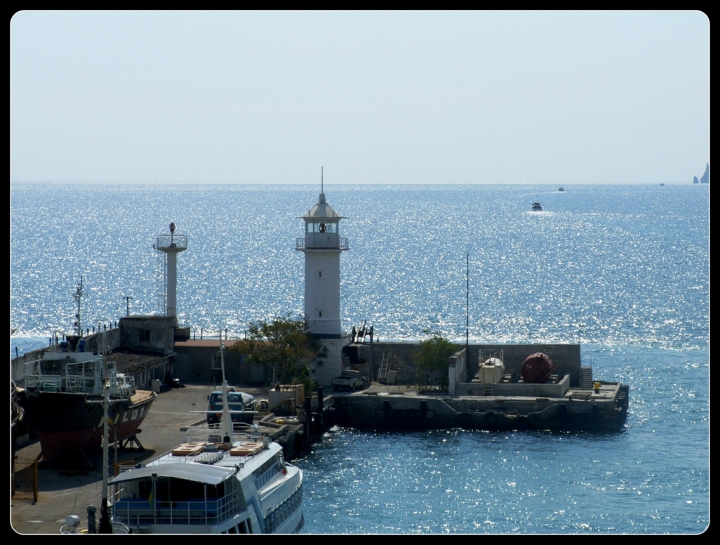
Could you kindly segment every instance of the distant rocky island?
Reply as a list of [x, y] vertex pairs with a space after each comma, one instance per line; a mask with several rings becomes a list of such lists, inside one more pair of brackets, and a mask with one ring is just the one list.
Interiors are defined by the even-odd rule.
[[693, 183], [709, 183], [709, 163], [706, 163], [706, 169], [704, 173], [700, 179], [699, 180], [697, 176], [694, 176]]

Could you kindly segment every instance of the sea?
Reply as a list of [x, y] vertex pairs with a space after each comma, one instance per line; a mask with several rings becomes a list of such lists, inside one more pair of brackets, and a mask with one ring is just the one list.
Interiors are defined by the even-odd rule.
[[[318, 200], [320, 191], [340, 216], [340, 235], [349, 238], [349, 250], [341, 254], [341, 320], [344, 331], [366, 322], [379, 340], [416, 341], [437, 333], [456, 343], [580, 343], [583, 365], [592, 366], [594, 379], [625, 382], [630, 388], [629, 416], [623, 430], [613, 433], [494, 432], [465, 429], [404, 433], [332, 428], [296, 464], [304, 470], [305, 534], [461, 535], [466, 534], [702, 534], [710, 525], [709, 308], [709, 186], [693, 184], [645, 184], [491, 185], [208, 184], [12, 183], [10, 191], [10, 357], [47, 345], [54, 333], [71, 331], [77, 310], [76, 289], [82, 280], [81, 326], [88, 331], [110, 327], [127, 314], [164, 313], [164, 254], [154, 249], [158, 235], [168, 235], [171, 221], [189, 244], [178, 256], [177, 312], [180, 323], [194, 335], [242, 335], [251, 321], [304, 313], [304, 256], [294, 246], [303, 233], [303, 217]], [[530, 211], [535, 200], [542, 204], [542, 212]]]

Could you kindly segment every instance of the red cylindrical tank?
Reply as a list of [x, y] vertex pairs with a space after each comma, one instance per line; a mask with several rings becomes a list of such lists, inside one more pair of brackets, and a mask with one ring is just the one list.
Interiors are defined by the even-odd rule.
[[552, 361], [548, 355], [538, 352], [530, 355], [525, 359], [522, 365], [521, 372], [523, 379], [526, 383], [542, 383], [548, 380], [555, 368]]

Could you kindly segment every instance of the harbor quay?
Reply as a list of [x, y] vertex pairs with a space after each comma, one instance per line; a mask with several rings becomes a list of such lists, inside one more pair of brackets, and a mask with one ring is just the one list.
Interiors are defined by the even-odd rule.
[[[463, 427], [469, 429], [503, 430], [510, 429], [536, 429], [614, 431], [622, 428], [627, 414], [629, 389], [626, 384], [593, 378], [593, 367], [581, 365], [581, 345], [568, 343], [492, 344], [471, 344], [457, 347], [458, 351], [449, 361], [448, 389], [419, 388], [412, 354], [419, 348], [419, 342], [356, 342], [349, 343], [344, 350], [345, 368], [359, 372], [369, 387], [348, 394], [326, 387], [321, 414], [324, 420], [350, 427], [401, 430]], [[176, 370], [184, 369], [184, 376], [210, 379], [211, 359], [220, 341], [205, 340], [176, 343], [177, 361], [188, 362], [184, 367], [177, 365]], [[527, 361], [533, 354], [547, 358], [547, 376], [539, 380], [526, 380]], [[250, 376], [239, 359], [230, 368], [245, 377]], [[312, 413], [316, 414], [318, 398], [314, 396]]]
[[334, 396], [334, 422], [338, 425], [366, 429], [403, 431], [454, 428], [500, 431], [511, 430], [536, 430], [612, 432], [621, 430], [626, 418], [627, 404], [627, 392], [621, 384], [598, 381], [592, 389], [571, 389], [561, 398], [552, 398], [544, 396], [450, 396], [439, 393], [424, 393], [415, 388], [377, 384], [366, 391], [344, 396]]
[[[485, 429], [574, 429], [616, 431], [623, 426], [628, 404], [627, 385], [594, 379], [580, 364], [578, 345], [507, 345], [503, 346], [506, 365], [502, 378], [493, 382], [476, 382], [480, 367], [468, 367], [461, 350], [451, 362], [451, 370], [465, 378], [454, 382], [454, 394], [398, 383], [397, 376], [382, 368], [383, 361], [390, 363], [386, 354], [391, 348], [397, 356], [395, 367], [402, 373], [410, 372], [401, 363], [413, 348], [412, 343], [379, 344], [358, 346], [356, 356], [368, 355], [368, 362], [358, 356], [350, 366], [366, 371], [369, 386], [357, 391], [335, 391], [332, 387], [320, 388], [312, 395], [307, 395], [295, 385], [270, 387], [237, 386], [262, 402], [267, 398], [273, 405], [269, 411], [256, 415], [257, 430], [282, 446], [286, 459], [291, 460], [305, 452], [332, 426], [401, 430], [442, 428]], [[39, 442], [23, 435], [16, 443], [11, 500], [11, 529], [19, 534], [58, 534], [68, 515], [77, 515], [86, 527], [93, 509], [98, 517], [102, 496], [102, 450], [88, 450], [70, 467], [49, 466], [42, 461]], [[188, 383], [178, 388], [162, 387], [133, 442], [127, 442], [123, 448], [111, 444], [108, 463], [112, 474], [119, 472], [121, 466], [131, 467], [151, 461], [187, 440], [189, 428], [205, 425], [208, 396], [217, 389], [217, 385]], [[566, 367], [562, 379], [555, 375], [543, 384], [523, 384], [521, 379], [513, 382], [526, 355], [540, 348], [552, 354], [557, 363], [553, 371]], [[497, 350], [499, 345], [473, 346], [472, 359], [482, 360], [482, 350]]]
[[[55, 466], [42, 462], [39, 441], [26, 435], [18, 437], [15, 455], [11, 502], [11, 529], [20, 534], [58, 534], [67, 516], [75, 514], [86, 523], [88, 506], [95, 506], [98, 519], [102, 495], [102, 451], [98, 449], [89, 450], [69, 464]], [[109, 451], [109, 464], [113, 473], [116, 464], [133, 466], [147, 461], [171, 449], [183, 441], [186, 428], [205, 419], [204, 415], [192, 411], [205, 409], [205, 397], [212, 391], [212, 387], [188, 385], [184, 388], [162, 390], [147, 415], [137, 436], [141, 448], [136, 444], [124, 449], [111, 447]], [[33, 486], [33, 470], [36, 474], [36, 482]]]
[[[26, 434], [18, 437], [14, 452], [14, 460], [11, 487], [11, 529], [18, 534], [58, 534], [68, 515], [77, 515], [85, 528], [89, 517], [88, 508], [92, 506], [99, 521], [102, 492], [102, 449], [87, 450], [72, 460], [59, 464], [47, 464], [42, 459], [39, 441]], [[198, 385], [188, 384], [178, 388], [163, 387], [138, 431], [136, 442], [130, 442], [123, 448], [111, 443], [108, 453], [108, 463], [111, 474], [117, 474], [122, 466], [129, 467], [146, 463], [168, 452], [185, 441], [192, 426], [205, 426], [207, 398], [216, 388], [211, 385]], [[310, 430], [302, 419], [294, 419], [270, 414], [263, 415], [265, 422], [257, 415], [258, 432], [283, 445], [288, 459], [293, 459], [295, 446], [305, 445], [315, 430]], [[260, 399], [266, 395], [268, 389], [247, 387], [242, 390]]]
[[[581, 346], [577, 344], [477, 344], [464, 346], [450, 358], [448, 369], [448, 387], [446, 391], [430, 388], [404, 388], [397, 383], [409, 384], [413, 377], [412, 352], [418, 346], [408, 343], [376, 343], [370, 347], [364, 347], [370, 363], [358, 360], [357, 367], [375, 375], [382, 386], [359, 394], [339, 397], [334, 401], [335, 421], [340, 424], [361, 428], [404, 430], [415, 430], [458, 427], [468, 429], [499, 430], [618, 431], [624, 426], [629, 402], [629, 385], [593, 378], [593, 368], [581, 364]], [[372, 365], [380, 359], [380, 366]]]

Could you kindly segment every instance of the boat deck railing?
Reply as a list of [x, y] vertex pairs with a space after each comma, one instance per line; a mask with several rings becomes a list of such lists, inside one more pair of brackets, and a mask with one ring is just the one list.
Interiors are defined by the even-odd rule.
[[62, 390], [62, 375], [25, 375], [24, 384], [26, 388], [34, 388], [42, 391], [55, 392]]
[[191, 498], [175, 501], [168, 501], [152, 500], [148, 498], [121, 498], [113, 504], [113, 520], [125, 524], [131, 528], [146, 526], [153, 524], [199, 524], [212, 525], [217, 524], [232, 516], [239, 510], [246, 508], [233, 493], [220, 498], [214, 499]]
[[[27, 388], [33, 388], [40, 391], [51, 392], [86, 393], [101, 393], [100, 386], [95, 384], [95, 379], [91, 377], [80, 375], [48, 375], [44, 374], [40, 375], [26, 375], [24, 379], [24, 386]], [[135, 389], [132, 383], [121, 381], [111, 381], [109, 391], [110, 396], [114, 398], [129, 398]]]
[[[213, 424], [205, 424], [197, 426], [190, 426], [187, 428], [186, 439], [187, 442], [201, 442], [218, 443], [222, 441], [221, 434], [219, 427], [219, 423]], [[235, 440], [258, 440], [259, 435], [253, 431], [253, 426], [249, 424], [241, 422], [233, 422], [233, 427]]]
[[81, 376], [74, 376], [70, 375], [66, 377], [65, 386], [65, 391], [70, 392], [82, 392], [93, 389], [93, 386], [90, 382], [91, 379], [86, 379]]

